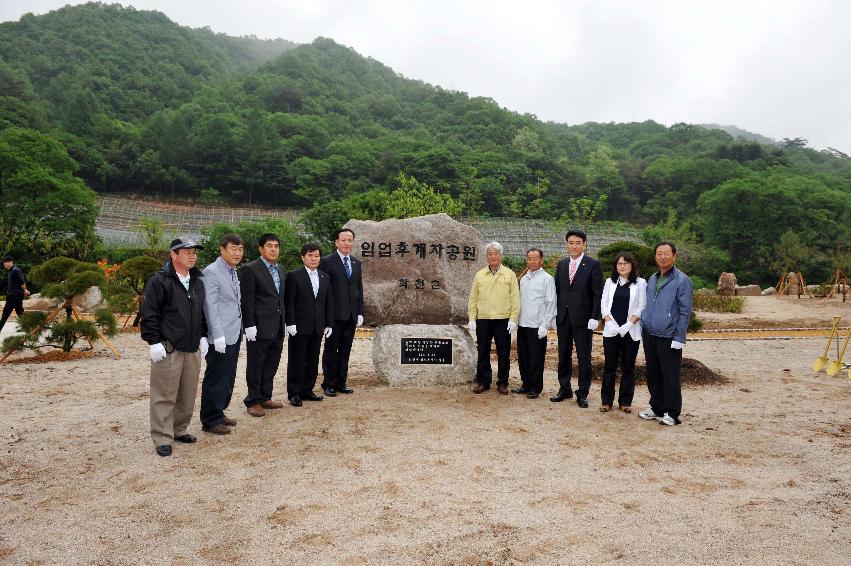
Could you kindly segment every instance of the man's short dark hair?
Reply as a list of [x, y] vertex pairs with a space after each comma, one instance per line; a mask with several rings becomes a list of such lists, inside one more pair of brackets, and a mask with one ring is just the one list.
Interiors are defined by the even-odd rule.
[[576, 236], [581, 238], [583, 242], [587, 242], [587, 237], [585, 232], [581, 230], [577, 229], [573, 229], [568, 231], [565, 237], [565, 242], [572, 236]]
[[243, 245], [243, 242], [240, 236], [234, 233], [227, 233], [222, 236], [220, 243], [220, 248], [226, 248], [230, 244], [238, 246]]
[[303, 257], [308, 253], [314, 251], [320, 251], [321, 254], [320, 248], [317, 244], [313, 243], [307, 243], [302, 246], [301, 251], [301, 256]]
[[14, 259], [12, 255], [11, 254], [7, 254], [3, 257], [2, 261], [3, 263], [11, 261], [14, 262]]
[[542, 259], [544, 258], [544, 254], [542, 250], [538, 248], [534, 247], [527, 250], [526, 255], [528, 256], [529, 253], [533, 252], [533, 251], [538, 253], [540, 258]]
[[349, 228], [344, 227], [336, 230], [333, 234], [333, 241], [335, 241], [339, 239], [340, 234], [344, 232], [348, 232], [352, 234], [352, 239], [355, 239], [355, 235], [354, 231]]
[[670, 246], [671, 249], [673, 254], [676, 255], [677, 251], [675, 244], [671, 242], [667, 241], [662, 241], [658, 243], [657, 243], [654, 249], [654, 254], [658, 249], [658, 248], [665, 245]]
[[272, 241], [278, 242], [280, 245], [280, 239], [276, 234], [272, 233], [266, 233], [261, 235], [258, 241], [258, 246], [262, 248], [267, 242]]

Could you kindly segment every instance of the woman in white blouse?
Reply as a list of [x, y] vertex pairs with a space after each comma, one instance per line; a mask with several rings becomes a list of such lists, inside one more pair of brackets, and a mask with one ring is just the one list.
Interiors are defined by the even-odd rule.
[[606, 279], [601, 300], [601, 312], [604, 323], [603, 337], [605, 360], [601, 392], [602, 402], [600, 412], [606, 412], [612, 409], [614, 398], [616, 373], [619, 365], [621, 370], [621, 379], [618, 400], [619, 410], [630, 414], [634, 391], [635, 377], [635, 362], [641, 338], [640, 318], [646, 302], [646, 281], [638, 276], [638, 265], [633, 255], [628, 252], [623, 252], [618, 255], [612, 268], [611, 277]]

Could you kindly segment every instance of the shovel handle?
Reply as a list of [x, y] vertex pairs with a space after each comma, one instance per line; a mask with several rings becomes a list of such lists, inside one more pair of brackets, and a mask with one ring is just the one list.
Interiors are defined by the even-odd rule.
[[840, 316], [833, 316], [833, 326], [822, 357], [826, 358], [828, 354], [830, 346], [841, 318]]

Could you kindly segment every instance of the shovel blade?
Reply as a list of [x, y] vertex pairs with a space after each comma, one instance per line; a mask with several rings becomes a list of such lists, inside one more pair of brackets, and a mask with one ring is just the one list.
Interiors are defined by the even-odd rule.
[[812, 371], [816, 373], [820, 372], [828, 363], [829, 359], [825, 356], [826, 357], [820, 357], [816, 359], [812, 366]]
[[838, 373], [842, 366], [841, 362], [837, 360], [838, 361], [831, 362], [829, 366], [827, 367], [826, 372], [828, 376], [833, 376]]

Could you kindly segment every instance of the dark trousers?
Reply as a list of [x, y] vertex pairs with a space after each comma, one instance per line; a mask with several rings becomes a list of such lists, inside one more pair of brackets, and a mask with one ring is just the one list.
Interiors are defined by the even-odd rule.
[[477, 350], [478, 354], [476, 381], [490, 386], [492, 380], [492, 373], [490, 357], [491, 341], [495, 342], [498, 362], [498, 383], [507, 385], [509, 377], [510, 357], [511, 337], [507, 330], [508, 319], [478, 319], [476, 327]]
[[318, 374], [319, 354], [322, 341], [322, 334], [306, 334], [298, 333], [288, 339], [287, 384], [288, 397], [310, 393], [315, 386]]
[[270, 400], [272, 396], [274, 378], [278, 368], [283, 348], [283, 337], [270, 339], [247, 341], [247, 361], [246, 378], [248, 391], [244, 401], [247, 407]]
[[23, 295], [13, 295], [7, 296], [2, 313], [2, 318], [0, 318], [0, 329], [1, 331], [13, 309], [19, 318], [24, 311], [23, 306]]
[[236, 374], [238, 357], [241, 344], [241, 337], [234, 345], [227, 345], [224, 353], [216, 352], [213, 346], [211, 345], [206, 356], [206, 367], [202, 387], [200, 411], [200, 419], [203, 426], [211, 427], [223, 422], [224, 416], [224, 411], [230, 404], [234, 387]]
[[540, 393], [543, 388], [543, 377], [547, 345], [547, 336], [542, 339], [538, 338], [538, 328], [518, 327], [517, 346], [518, 361], [522, 385], [532, 393]]
[[633, 340], [628, 333], [623, 337], [617, 335], [613, 337], [603, 337], [605, 360], [601, 391], [602, 404], [612, 406], [614, 399], [616, 374], [619, 365], [621, 372], [621, 378], [617, 404], [622, 407], [631, 406], [634, 394], [635, 376], [635, 364], [640, 342]]
[[655, 337], [644, 332], [642, 336], [646, 365], [646, 378], [650, 396], [650, 404], [655, 414], [661, 416], [666, 413], [678, 421], [682, 406], [681, 383], [682, 349], [671, 349], [672, 338]]
[[560, 391], [566, 394], [572, 393], [571, 385], [572, 367], [572, 353], [575, 342], [579, 370], [578, 385], [576, 392], [578, 398], [587, 398], [592, 380], [591, 353], [592, 341], [592, 331], [588, 330], [586, 326], [573, 326], [569, 324], [557, 325], [558, 343], [558, 378], [560, 386]]
[[334, 320], [332, 335], [325, 340], [322, 362], [323, 379], [322, 387], [331, 387], [338, 389], [345, 387], [347, 379], [349, 359], [352, 347], [356, 324], [355, 320]]

